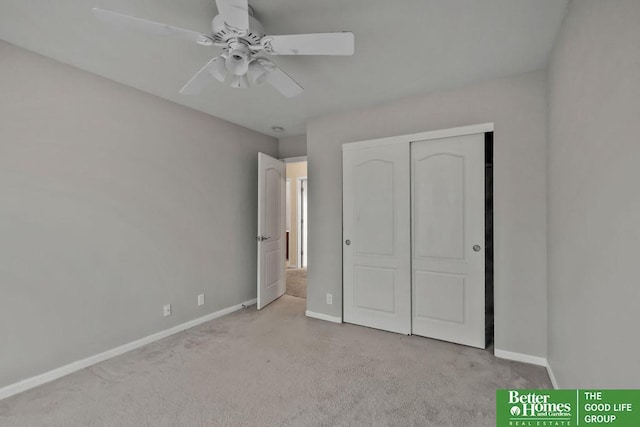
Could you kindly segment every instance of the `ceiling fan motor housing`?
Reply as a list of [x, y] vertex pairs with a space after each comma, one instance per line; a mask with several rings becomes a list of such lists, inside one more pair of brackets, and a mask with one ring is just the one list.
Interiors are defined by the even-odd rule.
[[212, 22], [212, 36], [215, 43], [226, 43], [230, 40], [238, 39], [247, 44], [253, 46], [259, 46], [261, 40], [264, 35], [264, 29], [258, 20], [253, 17], [252, 9], [250, 7], [249, 28], [245, 31], [235, 31], [226, 24], [223, 17], [220, 15], [215, 16]]

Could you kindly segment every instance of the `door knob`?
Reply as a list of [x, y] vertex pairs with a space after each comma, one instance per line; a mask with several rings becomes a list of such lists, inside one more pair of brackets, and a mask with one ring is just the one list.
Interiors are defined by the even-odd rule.
[[270, 237], [258, 236], [257, 235], [256, 240], [260, 242], [270, 239]]
[[352, 242], [348, 239], [346, 240], [345, 241], [345, 245], [349, 246], [351, 243]]
[[479, 252], [481, 250], [481, 246], [479, 245], [475, 245], [474, 244], [473, 249], [475, 252]]

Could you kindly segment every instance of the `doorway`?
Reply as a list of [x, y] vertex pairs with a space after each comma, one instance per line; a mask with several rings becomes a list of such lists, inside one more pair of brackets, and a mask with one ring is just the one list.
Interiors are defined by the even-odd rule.
[[285, 260], [286, 274], [286, 294], [300, 298], [306, 298], [307, 290], [307, 265], [308, 227], [307, 220], [308, 216], [307, 201], [308, 188], [307, 169], [307, 160], [295, 159], [284, 159], [286, 170], [286, 193], [285, 197], [286, 213], [286, 236], [287, 248]]

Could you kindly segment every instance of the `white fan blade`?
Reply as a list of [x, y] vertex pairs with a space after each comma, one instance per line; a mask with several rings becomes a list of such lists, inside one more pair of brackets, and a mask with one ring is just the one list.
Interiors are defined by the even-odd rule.
[[156, 35], [173, 36], [195, 42], [201, 44], [212, 44], [211, 38], [205, 34], [181, 28], [175, 27], [165, 24], [151, 21], [97, 8], [92, 9], [94, 15], [105, 22], [125, 27], [147, 33]]
[[288, 98], [293, 97], [303, 92], [304, 89], [294, 80], [275, 64], [273, 62], [264, 60], [263, 64], [267, 72], [265, 80], [283, 95]]
[[225, 60], [224, 56], [218, 56], [210, 61], [193, 76], [182, 88], [179, 93], [183, 95], [192, 95], [200, 93], [210, 82], [213, 75], [219, 82], [224, 82], [226, 77]]
[[261, 42], [266, 52], [271, 54], [284, 55], [354, 55], [354, 35], [350, 32], [338, 32], [336, 33], [319, 33], [313, 34], [281, 35], [265, 36]]
[[228, 26], [238, 30], [241, 32], [247, 31], [249, 27], [249, 9], [247, 0], [216, 0], [216, 4], [220, 15], [222, 16], [223, 20]]

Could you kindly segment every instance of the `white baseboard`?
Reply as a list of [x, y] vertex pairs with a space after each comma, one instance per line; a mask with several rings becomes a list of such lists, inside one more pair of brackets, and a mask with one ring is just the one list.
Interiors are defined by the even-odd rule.
[[560, 388], [557, 381], [552, 369], [549, 363], [547, 361], [546, 369], [547, 367], [547, 372], [552, 384], [554, 389], [558, 389]]
[[547, 359], [542, 357], [507, 351], [503, 350], [495, 349], [494, 351], [494, 355], [499, 358], [527, 363], [545, 367], [551, 382], [554, 389], [559, 389], [558, 383], [551, 367]]
[[257, 298], [256, 298], [249, 300], [241, 304], [242, 307], [245, 308], [256, 304], [257, 302]]
[[309, 317], [335, 323], [342, 323], [342, 318], [340, 317], [332, 316], [320, 313], [318, 313], [307, 310], [305, 313], [306, 316]]
[[542, 357], [519, 353], [503, 350], [498, 349], [494, 349], [494, 355], [499, 358], [521, 362], [532, 364], [540, 366], [547, 367], [547, 362], [546, 358]]
[[191, 328], [198, 325], [252, 305], [256, 303], [256, 298], [242, 303], [226, 308], [217, 311], [159, 332], [109, 350], [63, 366], [33, 377], [28, 378], [13, 384], [0, 388], [0, 400], [33, 388], [83, 369], [151, 343]]

